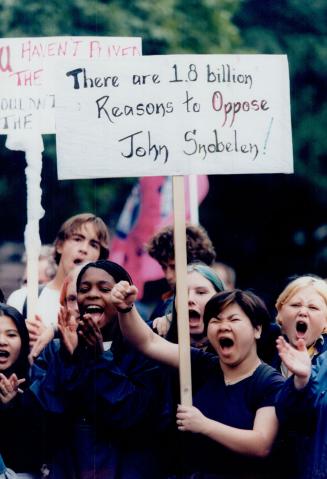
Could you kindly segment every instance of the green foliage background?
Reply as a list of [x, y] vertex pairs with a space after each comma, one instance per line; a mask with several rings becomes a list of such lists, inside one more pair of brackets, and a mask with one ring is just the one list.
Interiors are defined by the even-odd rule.
[[[165, 0], [155, 2], [148, 0], [138, 0], [134, 1], [122, 0], [105, 1], [95, 0], [51, 0], [46, 2], [42, 0], [4, 0], [0, 7], [0, 37], [80, 35], [140, 36], [143, 40], [143, 54], [232, 52], [240, 46], [240, 39], [237, 27], [230, 21], [240, 2], [233, 0], [214, 1], [210, 0], [197, 1]], [[130, 186], [136, 180], [102, 180], [64, 181], [58, 184], [55, 178], [55, 153], [54, 136], [45, 137], [45, 144], [43, 178], [43, 203], [48, 215], [41, 223], [43, 234], [50, 241], [61, 221], [71, 214], [82, 211], [91, 210], [102, 216], [113, 226], [122, 207]], [[22, 235], [22, 227], [25, 223], [21, 210], [25, 200], [13, 201], [4, 178], [3, 189], [0, 182], [0, 200], [3, 205], [8, 205], [14, 214], [8, 232], [10, 236]], [[9, 151], [1, 150], [1, 172], [19, 187], [14, 189], [25, 196], [21, 161]], [[14, 175], [8, 163], [19, 161], [13, 168], [19, 175]]]
[[[162, 0], [158, 3], [151, 0], [2, 0], [0, 7], [0, 37], [74, 35], [142, 36], [144, 54], [190, 53], [287, 53], [290, 66], [292, 114], [295, 174], [288, 177], [281, 175], [260, 175], [224, 177], [210, 176], [210, 193], [200, 210], [200, 218], [215, 243], [220, 258], [232, 264], [238, 269], [240, 282], [264, 283], [264, 273], [269, 274], [272, 282], [276, 276], [311, 270], [327, 277], [327, 236], [326, 227], [327, 182], [325, 157], [327, 137], [326, 132], [326, 53], [327, 3], [323, 0]], [[102, 216], [110, 226], [114, 226], [134, 179], [110, 180], [57, 181], [54, 136], [47, 136], [45, 140], [43, 179], [43, 204], [48, 214], [40, 224], [43, 241], [51, 241], [60, 223], [71, 214], [89, 209]], [[0, 137], [0, 202], [1, 206], [0, 217], [5, 228], [0, 238], [21, 240], [26, 217], [23, 155], [8, 151], [4, 146], [5, 137]]]

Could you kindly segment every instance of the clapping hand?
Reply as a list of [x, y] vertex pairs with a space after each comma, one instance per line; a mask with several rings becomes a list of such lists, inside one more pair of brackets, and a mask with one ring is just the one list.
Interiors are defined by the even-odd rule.
[[77, 332], [78, 322], [78, 318], [71, 314], [69, 310], [65, 307], [61, 307], [58, 316], [58, 329], [61, 335], [62, 341], [66, 348], [68, 352], [72, 355], [74, 352], [78, 344], [78, 336]]
[[311, 360], [306, 347], [305, 341], [302, 339], [297, 340], [296, 349], [288, 343], [281, 335], [277, 340], [276, 343], [279, 355], [281, 359], [285, 365], [294, 375], [294, 384], [297, 389], [301, 389], [305, 387], [309, 380], [311, 373]]
[[26, 320], [26, 323], [29, 334], [31, 351], [29, 357], [30, 364], [32, 364], [49, 342], [53, 339], [55, 334], [54, 329], [52, 325], [46, 326], [43, 322], [40, 316], [36, 315], [35, 314], [35, 318], [31, 320], [30, 319]]
[[103, 337], [100, 329], [98, 325], [94, 321], [90, 314], [84, 314], [79, 323], [79, 327], [78, 331], [79, 335], [83, 338], [86, 344], [89, 348], [93, 348], [97, 352], [101, 354], [104, 350], [103, 343]]
[[24, 392], [18, 387], [26, 380], [23, 378], [19, 380], [14, 372], [8, 379], [4, 374], [0, 373], [0, 402], [4, 404], [8, 403], [19, 393]]

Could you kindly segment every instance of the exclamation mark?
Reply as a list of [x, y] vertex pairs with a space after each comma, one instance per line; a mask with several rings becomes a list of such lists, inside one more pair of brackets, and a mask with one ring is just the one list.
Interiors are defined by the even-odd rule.
[[263, 152], [263, 154], [266, 154], [266, 150], [268, 141], [270, 134], [272, 126], [273, 120], [273, 116], [270, 121], [270, 122], [266, 136], [264, 143]]

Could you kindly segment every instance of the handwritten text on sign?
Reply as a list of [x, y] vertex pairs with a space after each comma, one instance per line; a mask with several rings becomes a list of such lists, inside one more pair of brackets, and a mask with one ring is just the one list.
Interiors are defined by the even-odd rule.
[[42, 133], [55, 133], [54, 117], [55, 99], [52, 74], [47, 70], [46, 65], [50, 65], [60, 58], [72, 59], [109, 60], [116, 57], [135, 56], [141, 56], [141, 38], [103, 37], [36, 37], [30, 38], [0, 39], [0, 133], [6, 134], [10, 131], [30, 129], [36, 125]]
[[190, 174], [293, 172], [288, 67], [286, 57], [277, 55], [175, 55], [132, 58], [127, 60], [116, 59], [109, 64], [84, 62], [58, 64], [56, 71], [56, 94], [58, 102], [56, 110], [58, 171], [59, 179]]

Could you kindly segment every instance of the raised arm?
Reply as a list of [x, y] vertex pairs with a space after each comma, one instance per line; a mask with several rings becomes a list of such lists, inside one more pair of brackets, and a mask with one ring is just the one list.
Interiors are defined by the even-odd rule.
[[114, 286], [111, 292], [112, 302], [118, 312], [120, 327], [123, 334], [129, 342], [135, 346], [141, 352], [151, 358], [158, 361], [177, 368], [179, 365], [179, 356], [178, 345], [169, 342], [153, 332], [149, 326], [142, 319], [134, 305], [138, 291], [135, 285], [131, 285], [125, 281], [121, 281]]

